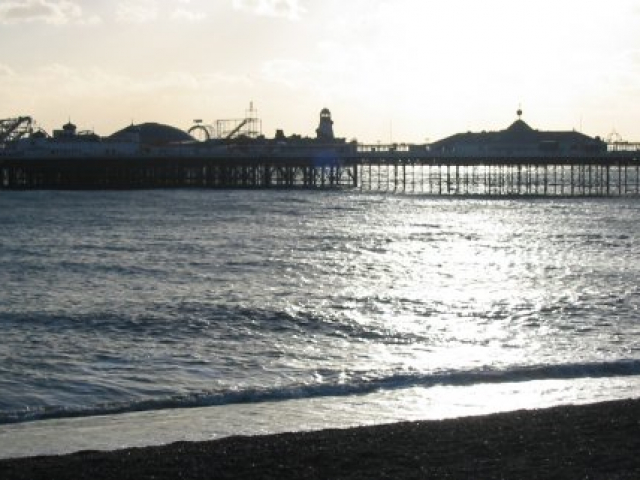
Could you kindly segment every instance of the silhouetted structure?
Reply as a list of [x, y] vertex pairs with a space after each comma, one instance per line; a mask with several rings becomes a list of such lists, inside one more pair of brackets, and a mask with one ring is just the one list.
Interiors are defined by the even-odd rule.
[[333, 125], [333, 121], [331, 117], [331, 113], [328, 108], [321, 109], [319, 126], [316, 130], [317, 138], [323, 141], [330, 141], [334, 140]]
[[165, 125], [150, 123], [129, 126], [107, 138], [100, 138], [92, 132], [77, 132], [76, 126], [69, 122], [51, 138], [41, 131], [21, 136], [0, 148], [0, 189], [112, 189], [193, 187], [208, 188], [355, 188], [371, 191], [387, 191], [441, 195], [477, 195], [604, 196], [640, 194], [640, 151], [631, 144], [618, 142], [610, 152], [605, 141], [575, 132], [551, 132], [534, 130], [519, 118], [507, 129], [495, 132], [457, 134], [429, 145], [362, 145], [334, 137], [332, 117], [328, 109], [322, 109], [316, 138], [286, 136], [280, 129], [273, 139], [245, 134], [235, 135], [245, 127], [254, 132], [255, 111], [252, 106], [245, 120], [227, 125], [234, 128], [224, 135], [199, 141], [184, 131]]
[[604, 154], [607, 150], [607, 144], [599, 137], [593, 138], [575, 131], [542, 131], [533, 129], [521, 119], [522, 111], [518, 110], [518, 119], [506, 129], [495, 132], [477, 132], [459, 133], [435, 142], [430, 145], [431, 151], [435, 154], [462, 156], [516, 157], [521, 156], [567, 156]]
[[150, 122], [137, 125], [130, 125], [112, 134], [109, 139], [115, 141], [137, 141], [141, 144], [147, 146], [161, 146], [178, 143], [195, 141], [194, 137], [180, 129], [164, 124]]

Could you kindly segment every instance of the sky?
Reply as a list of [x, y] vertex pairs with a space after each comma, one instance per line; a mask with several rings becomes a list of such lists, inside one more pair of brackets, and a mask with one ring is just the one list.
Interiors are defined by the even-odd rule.
[[332, 110], [335, 135], [368, 143], [433, 141], [458, 132], [504, 129], [514, 121], [519, 107], [523, 109], [523, 120], [540, 130], [576, 130], [606, 138], [614, 131], [624, 140], [640, 142], [640, 0], [122, 0], [0, 0], [0, 119], [29, 114], [48, 132], [68, 121], [105, 136], [129, 124], [153, 121], [188, 129], [196, 118], [212, 125], [216, 120], [242, 118], [252, 101], [268, 138], [279, 130], [314, 137], [321, 108]]

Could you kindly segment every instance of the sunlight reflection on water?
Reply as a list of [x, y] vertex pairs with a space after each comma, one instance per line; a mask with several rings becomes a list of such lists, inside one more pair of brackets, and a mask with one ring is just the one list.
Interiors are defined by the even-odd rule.
[[[434, 376], [452, 384], [462, 378], [479, 383], [473, 371], [503, 372], [506, 384], [522, 367], [569, 366], [560, 376], [573, 369], [596, 364], [604, 374], [618, 375], [626, 360], [640, 360], [639, 288], [636, 281], [640, 274], [640, 205], [636, 199], [589, 199], [487, 200], [308, 192], [155, 191], [151, 192], [8, 192], [0, 197], [0, 285], [0, 321], [3, 328], [0, 413], [37, 411], [109, 413], [108, 406], [132, 410], [144, 406], [220, 403], [256, 398], [261, 401], [309, 395], [313, 405], [337, 393], [343, 397], [332, 405], [377, 401], [372, 389], [389, 390], [401, 403], [414, 397], [396, 386], [439, 392], [431, 380]], [[592, 399], [606, 395], [604, 382], [592, 382]], [[466, 396], [474, 387], [451, 389], [452, 395]], [[436, 396], [445, 406], [457, 402], [440, 392]], [[556, 398], [544, 389], [534, 395]], [[549, 372], [543, 368], [536, 381]]]

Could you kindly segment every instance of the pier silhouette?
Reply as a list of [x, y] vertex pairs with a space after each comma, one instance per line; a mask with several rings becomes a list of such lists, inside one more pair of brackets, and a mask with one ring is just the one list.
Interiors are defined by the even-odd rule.
[[241, 158], [113, 158], [91, 159], [78, 158], [58, 159], [0, 159], [0, 189], [16, 190], [33, 189], [140, 189], [163, 188], [259, 188], [356, 189], [362, 191], [397, 192], [436, 195], [478, 195], [498, 196], [521, 195], [550, 196], [615, 196], [640, 194], [640, 155], [607, 154], [595, 157], [500, 157], [441, 157], [390, 151], [343, 154], [331, 153], [321, 157], [305, 157], [283, 158], [265, 155]]
[[[520, 108], [517, 120], [506, 129], [494, 132], [459, 133], [430, 144], [361, 144], [334, 137], [331, 113], [327, 108], [321, 110], [317, 138], [286, 137], [280, 129], [273, 139], [266, 139], [256, 127], [260, 125], [252, 105], [249, 116], [241, 121], [224, 120], [218, 128], [223, 134], [200, 142], [175, 128], [156, 124], [132, 125], [104, 140], [94, 134], [76, 133], [76, 127], [70, 122], [48, 139], [41, 130], [28, 136], [31, 117], [20, 117], [11, 130], [5, 128], [7, 135], [19, 132], [28, 138], [18, 138], [0, 151], [0, 190], [61, 189], [245, 188], [355, 189], [361, 191], [414, 193], [430, 195], [503, 196], [607, 196], [640, 195], [640, 144], [624, 142], [618, 138], [608, 141], [573, 131], [555, 132], [535, 130], [523, 121]], [[167, 135], [175, 140], [165, 144], [158, 143]]]

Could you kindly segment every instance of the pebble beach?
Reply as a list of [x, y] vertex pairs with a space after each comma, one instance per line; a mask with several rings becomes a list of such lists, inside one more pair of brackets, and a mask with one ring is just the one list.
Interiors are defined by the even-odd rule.
[[640, 479], [640, 400], [624, 400], [595, 404], [520, 411], [437, 421], [411, 422], [354, 428], [247, 437], [232, 437], [206, 442], [182, 442], [156, 447], [135, 448], [110, 452], [86, 451], [66, 455], [0, 460], [0, 478], [7, 480], [42, 480], [209, 479], [402, 479], [435, 478], [462, 479], [471, 478], [494, 479], [510, 478], [605, 479]]

